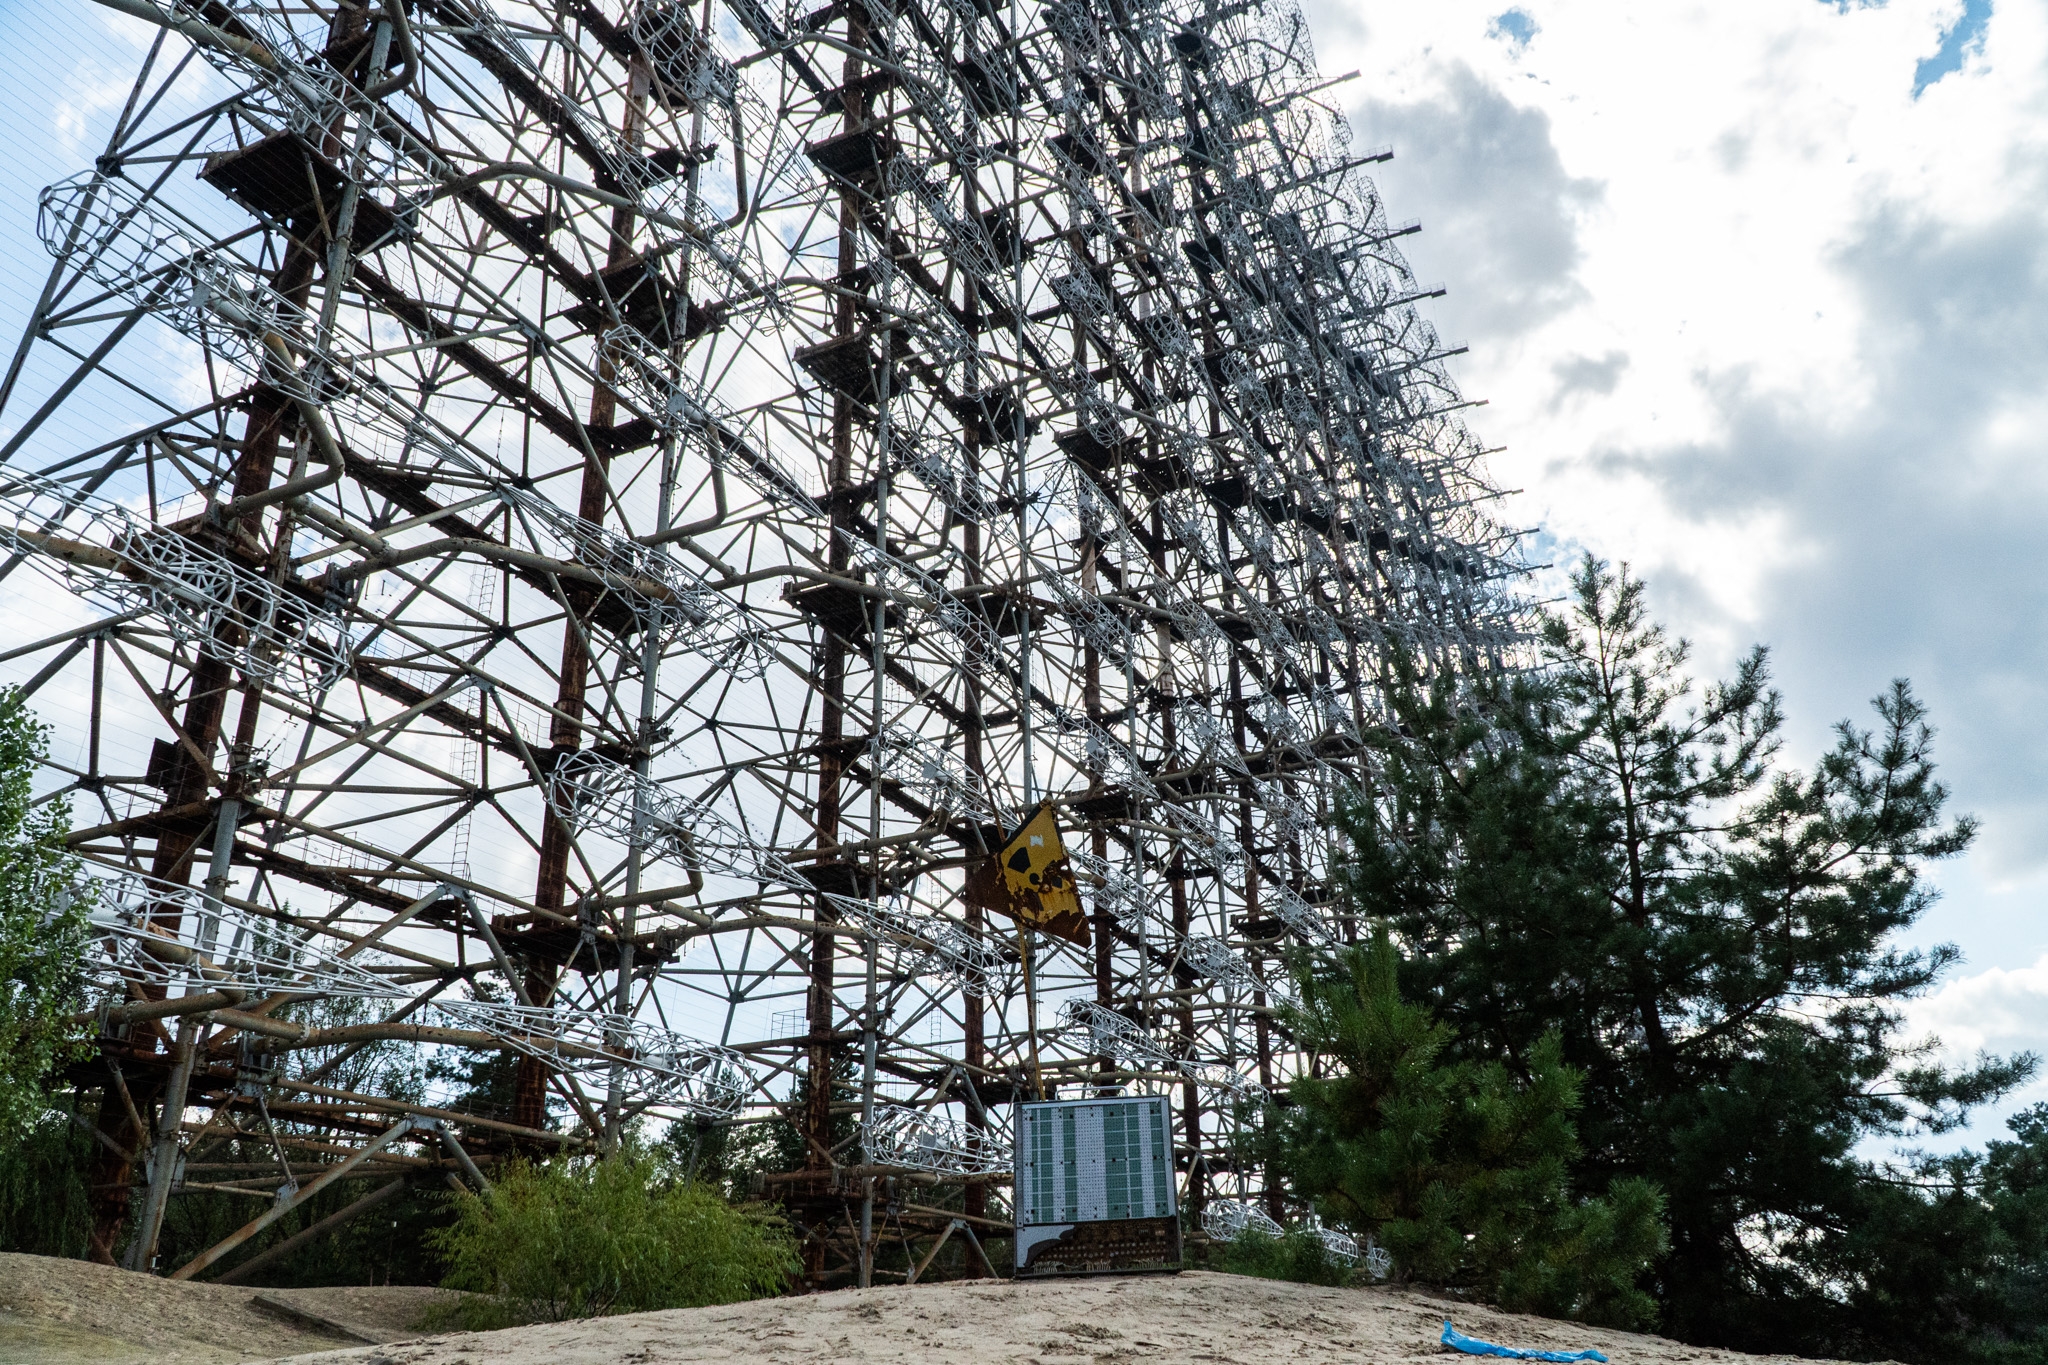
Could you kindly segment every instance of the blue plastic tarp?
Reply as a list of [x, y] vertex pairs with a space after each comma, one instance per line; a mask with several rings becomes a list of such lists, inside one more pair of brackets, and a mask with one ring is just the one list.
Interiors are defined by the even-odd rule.
[[1456, 1331], [1447, 1317], [1444, 1323], [1441, 1341], [1445, 1345], [1467, 1354], [1549, 1362], [1569, 1362], [1590, 1361], [1606, 1363], [1608, 1358], [1598, 1350], [1590, 1349], [1574, 1352], [1535, 1350], [1507, 1347], [1470, 1337]]

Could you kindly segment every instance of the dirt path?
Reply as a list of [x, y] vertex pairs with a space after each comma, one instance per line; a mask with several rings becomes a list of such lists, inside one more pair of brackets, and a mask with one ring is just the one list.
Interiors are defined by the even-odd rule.
[[0, 1361], [8, 1365], [223, 1365], [415, 1335], [412, 1325], [439, 1290], [410, 1287], [283, 1290], [179, 1283], [82, 1262], [0, 1252]]
[[907, 1365], [1122, 1365], [1223, 1362], [1227, 1365], [1399, 1365], [1403, 1362], [1480, 1365], [1471, 1357], [1445, 1355], [1437, 1340], [1447, 1312], [1463, 1332], [1505, 1344], [1563, 1350], [1597, 1347], [1616, 1365], [1689, 1362], [1765, 1365], [1792, 1360], [1697, 1349], [1657, 1338], [1500, 1313], [1399, 1291], [1328, 1289], [1192, 1271], [1178, 1276], [1011, 1283], [977, 1282], [853, 1291], [474, 1334], [457, 1334], [297, 1358], [290, 1365], [678, 1365], [744, 1361], [762, 1365], [817, 1365], [845, 1361], [897, 1362]]

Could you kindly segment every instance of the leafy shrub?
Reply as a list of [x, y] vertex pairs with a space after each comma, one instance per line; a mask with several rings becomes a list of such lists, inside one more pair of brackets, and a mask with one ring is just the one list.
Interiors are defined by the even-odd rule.
[[79, 870], [79, 859], [65, 848], [70, 812], [62, 799], [37, 804], [33, 790], [35, 774], [47, 751], [49, 727], [36, 719], [16, 687], [0, 687], [0, 1142], [23, 1141], [45, 1118], [51, 1103], [47, 1090], [53, 1072], [79, 1052], [78, 1030], [69, 1018], [82, 1004], [77, 964], [83, 958], [87, 927], [84, 906], [73, 901], [69, 889]]
[[449, 1266], [445, 1287], [487, 1297], [460, 1299], [455, 1313], [460, 1325], [473, 1328], [735, 1302], [780, 1293], [800, 1269], [794, 1239], [781, 1221], [759, 1206], [732, 1205], [701, 1185], [674, 1181], [648, 1156], [629, 1151], [605, 1160], [561, 1159], [540, 1166], [513, 1164], [486, 1194], [455, 1195], [456, 1221], [429, 1235]]

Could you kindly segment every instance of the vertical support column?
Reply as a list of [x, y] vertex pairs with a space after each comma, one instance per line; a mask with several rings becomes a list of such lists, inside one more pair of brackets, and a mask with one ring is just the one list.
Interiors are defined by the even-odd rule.
[[[626, 900], [617, 929], [618, 961], [613, 1011], [622, 1016], [631, 1016], [638, 910], [636, 899], [642, 885], [648, 812], [645, 785], [635, 784], [634, 838], [628, 852]], [[633, 771], [642, 784], [650, 775], [662, 640], [659, 630], [643, 631], [638, 719], [633, 752]], [[672, 525], [678, 442], [672, 431], [662, 438], [655, 537], [666, 535]], [[614, 1066], [606, 1101], [604, 1146], [607, 1153], [616, 1150], [621, 1132], [625, 1066]], [[629, 87], [637, 110], [641, 91], [652, 83], [641, 56], [634, 56], [629, 67]], [[697, 192], [702, 165], [693, 162], [685, 173], [692, 198]], [[685, 298], [690, 286], [691, 257], [685, 254], [678, 279]], [[701, 108], [692, 111], [691, 144], [699, 142], [704, 119]], [[700, 20], [699, 41], [709, 43], [710, 10], [707, 5]], [[600, 377], [609, 377], [617, 363], [607, 355], [599, 356]], [[681, 355], [685, 342], [673, 334], [667, 341], [672, 354]]]
[[126, 1257], [126, 1269], [147, 1272], [152, 1268], [168, 1198], [176, 1180], [183, 1114], [201, 1026], [199, 1016], [187, 1015], [180, 1020], [174, 1048], [174, 1061], [154, 1135], [144, 1206], [137, 1231]]
[[[1114, 1008], [1113, 952], [1114, 948], [1114, 919], [1102, 906], [1101, 896], [1097, 896], [1094, 920], [1093, 966], [1096, 1002], [1106, 1008]], [[1085, 644], [1083, 689], [1084, 709], [1089, 718], [1099, 724], [1103, 714], [1101, 691], [1101, 662], [1099, 652], [1093, 644]], [[1080, 542], [1081, 570], [1081, 592], [1092, 597], [1099, 592], [1096, 539], [1090, 530], [1084, 526]], [[1089, 831], [1090, 852], [1100, 864], [1107, 856], [1107, 836], [1100, 828]], [[1098, 1059], [1097, 1071], [1105, 1077], [1100, 1093], [1107, 1095], [1114, 1089], [1106, 1077], [1115, 1069], [1112, 1059], [1105, 1055]], [[1089, 775], [1091, 795], [1104, 789], [1101, 771], [1092, 763]]]
[[[963, 1057], [968, 1083], [978, 1089], [987, 1064], [985, 1029], [986, 998], [977, 986], [967, 986], [962, 999]], [[966, 723], [963, 736], [963, 763], [987, 791], [987, 768], [984, 747], [982, 692], [979, 678], [972, 669], [963, 669]], [[962, 526], [964, 571], [971, 581], [980, 581], [982, 573], [980, 526], [968, 521]], [[987, 1217], [987, 1185], [978, 1181], [967, 1184], [963, 1194], [963, 1211], [973, 1218]], [[985, 931], [985, 911], [971, 899], [964, 899], [964, 919], [978, 944]], [[966, 1121], [981, 1142], [988, 1126], [987, 1115], [979, 1102], [970, 1105]], [[966, 455], [969, 471], [977, 472], [978, 444], [970, 436]]]
[[[106, 1141], [97, 1145], [88, 1172], [92, 1217], [87, 1259], [111, 1266], [128, 1229], [135, 1156], [150, 1135], [136, 1128], [127, 1105], [114, 1105], [103, 1095], [96, 1124]], [[258, 384], [249, 396], [240, 457], [235, 466], [231, 500], [255, 495], [270, 487], [285, 434], [297, 425], [296, 410], [286, 396], [267, 384]], [[212, 755], [220, 739], [233, 672], [231, 662], [204, 644], [192, 672], [178, 728], [199, 752]], [[158, 826], [149, 875], [172, 884], [188, 885], [203, 829], [168, 822]], [[309, 296], [319, 253], [307, 242], [315, 229], [294, 223], [292, 240], [270, 282], [280, 295], [303, 308]], [[210, 785], [206, 771], [180, 743], [167, 769], [161, 813], [190, 808], [206, 800]], [[164, 1083], [145, 1071], [129, 1089], [137, 1112], [144, 1113], [167, 1091]], [[331, 28], [338, 42], [360, 35], [365, 25], [364, 10], [343, 8]], [[231, 533], [253, 539], [261, 529], [261, 512], [245, 513]], [[253, 731], [257, 694], [252, 688], [245, 701], [241, 731]], [[176, 915], [157, 917], [175, 930]], [[101, 677], [96, 656], [95, 707]], [[289, 531], [280, 525], [280, 537], [288, 543]]]
[[[959, 674], [963, 682], [963, 708], [965, 715], [962, 738], [963, 763], [985, 792], [988, 788], [984, 736], [982, 685], [974, 668], [962, 668]], [[986, 1000], [980, 990], [970, 985], [962, 995], [962, 1053], [968, 1084], [978, 1090], [987, 1062], [985, 1031]], [[963, 577], [970, 584], [984, 581], [980, 524], [964, 518], [961, 524]], [[963, 324], [972, 342], [979, 344], [982, 316], [980, 293], [971, 274], [967, 275], [962, 293]], [[967, 476], [979, 486], [982, 443], [978, 424], [969, 423], [963, 434], [963, 457]], [[980, 168], [964, 168], [962, 187], [963, 213], [972, 222], [980, 212]], [[987, 1217], [987, 1184], [976, 1180], [963, 1187], [963, 1211], [972, 1218]], [[963, 900], [965, 923], [978, 944], [984, 932], [984, 911], [972, 900]], [[986, 1142], [987, 1117], [981, 1103], [970, 1104], [966, 1119], [977, 1143]], [[969, 388], [976, 388], [983, 380], [978, 368], [971, 373]]]
[[[142, 1223], [128, 1257], [130, 1268], [145, 1269], [152, 1263], [170, 1190], [174, 1184], [179, 1132], [194, 1062], [198, 1023], [190, 1017], [179, 1026], [174, 1064], [163, 1098]], [[262, 688], [245, 684], [236, 732], [213, 821], [214, 841], [205, 887], [208, 900], [217, 911], [230, 879], [234, 839], [247, 789], [256, 776], [249, 763], [262, 707]], [[236, 469], [234, 496], [238, 499], [261, 491], [271, 483], [285, 420], [298, 410], [286, 395], [259, 385], [246, 420], [243, 456]], [[360, 193], [360, 183], [351, 177], [346, 183], [326, 243], [324, 294], [313, 344], [316, 356], [324, 349], [353, 268], [352, 231]], [[198, 750], [211, 755], [218, 740], [233, 668], [210, 650], [196, 667], [185, 728]], [[329, 233], [328, 223], [292, 223], [292, 242], [272, 283], [301, 307], [310, 294], [318, 233]], [[177, 883], [188, 883], [198, 840], [168, 846], [160, 836], [153, 865], [156, 875]], [[343, 147], [340, 116], [325, 131], [322, 150], [357, 170], [369, 135], [367, 121], [359, 122], [353, 148]], [[165, 805], [179, 805], [177, 788], [189, 789], [192, 802], [203, 798], [207, 783], [202, 768], [181, 750]], [[367, 10], [345, 8], [330, 22], [330, 46], [368, 33]], [[225, 544], [258, 544], [263, 526], [261, 511], [249, 511], [219, 533]], [[379, 23], [369, 48], [366, 67], [373, 76], [384, 69], [392, 36], [389, 24]], [[271, 558], [279, 570], [291, 541], [290, 508], [281, 508]], [[296, 477], [306, 460], [301, 446], [291, 474]], [[96, 1253], [106, 1241], [96, 1228], [92, 1246]], [[176, 915], [159, 917], [175, 929]]]
[[[1190, 1149], [1188, 1172], [1188, 1208], [1198, 1218], [1204, 1199], [1205, 1162], [1202, 1152], [1200, 1113], [1200, 1091], [1191, 1079], [1181, 1085], [1185, 1139]], [[1172, 924], [1176, 941], [1184, 941], [1191, 930], [1191, 917], [1187, 886], [1187, 871], [1182, 851], [1176, 848], [1169, 870]], [[1192, 997], [1177, 974], [1172, 980], [1175, 1015], [1184, 1056], [1195, 1052]]]
[[[891, 484], [890, 431], [895, 328], [883, 330], [878, 370], [874, 460], [875, 516], [875, 549], [887, 556]], [[865, 948], [866, 969], [862, 1016], [863, 1051], [860, 1105], [864, 1133], [874, 1121], [879, 1039], [878, 944], [871, 935]], [[870, 734], [879, 735], [883, 726], [888, 617], [886, 601], [878, 598], [872, 603], [870, 635], [871, 711]], [[875, 1239], [873, 1224], [875, 1176], [863, 1176], [859, 1232], [857, 1284], [863, 1289], [872, 1286]], [[881, 773], [878, 766], [870, 775], [870, 900], [879, 912], [881, 897]], [[884, 279], [882, 303], [885, 309], [894, 304], [893, 282]], [[884, 238], [893, 226], [890, 203], [881, 204]], [[863, 1149], [862, 1164], [871, 1164], [871, 1155]]]
[[[1250, 960], [1254, 981], [1252, 997], [1257, 1072], [1260, 1085], [1270, 1091], [1274, 1085], [1271, 1024], [1266, 1012], [1270, 1002], [1265, 986], [1270, 960], [1263, 957]], [[1256, 835], [1251, 810], [1251, 781], [1240, 781], [1240, 836], [1245, 858], [1244, 905], [1247, 922], [1256, 924], [1259, 919], [1260, 895]], [[1233, 741], [1240, 752], [1245, 750], [1246, 736], [1242, 667], [1235, 649], [1230, 655], [1229, 678]], [[1283, 1213], [1280, 1190], [1267, 1174], [1263, 1198], [1268, 1214], [1279, 1221]]]
[[[571, 609], [564, 622], [557, 697], [546, 761], [549, 774], [581, 745], [591, 659], [589, 635], [596, 592], [587, 586], [564, 584]], [[564, 911], [573, 835], [551, 804], [544, 802], [534, 904], [542, 910]], [[546, 1089], [552, 1068], [537, 1058], [521, 1054], [515, 1075], [511, 1121], [532, 1129], [546, 1129]], [[579, 492], [578, 517], [602, 525], [609, 505], [609, 447], [590, 437]], [[636, 55], [629, 64], [628, 96], [622, 122], [625, 146], [637, 150], [644, 137], [645, 107], [651, 84], [644, 62]], [[616, 423], [617, 399], [603, 381], [612, 375], [612, 362], [601, 355], [586, 425], [590, 432], [607, 432]], [[620, 205], [612, 211], [606, 269], [615, 269], [633, 260], [636, 217], [634, 210]], [[525, 963], [524, 992], [529, 1003], [545, 1007], [553, 1000], [561, 969], [553, 963], [531, 958]]]
[[[839, 915], [822, 893], [815, 900], [807, 1007], [809, 1042], [806, 1070], [807, 1102], [801, 1125], [806, 1139], [806, 1169], [829, 1169], [832, 1140], [831, 1109], [835, 1091], [835, 936], [830, 930]], [[843, 780], [847, 761], [845, 719], [848, 654], [844, 640], [828, 629], [821, 629], [817, 673], [820, 688], [819, 779], [814, 825], [821, 869], [841, 861], [838, 850], [843, 809]], [[828, 522], [826, 553], [828, 567], [834, 574], [848, 574], [851, 560], [847, 537], [856, 527], [853, 480], [855, 404], [846, 393], [834, 390], [827, 496]], [[859, 193], [850, 186], [839, 191], [838, 266], [840, 281], [851, 281], [858, 266]], [[863, 319], [853, 297], [842, 290], [835, 311], [834, 336], [851, 339], [862, 330]], [[843, 103], [842, 129], [851, 134], [866, 125], [870, 99], [861, 94]], [[805, 1271], [815, 1285], [824, 1272], [825, 1244], [814, 1235], [804, 1243]], [[857, 51], [865, 44], [866, 29], [856, 17], [847, 17], [847, 46]], [[864, 67], [860, 58], [849, 53], [843, 65], [843, 85], [853, 89]]]
[[[1166, 870], [1169, 883], [1171, 928], [1175, 944], [1184, 942], [1190, 932], [1192, 919], [1187, 886], [1187, 869], [1183, 846], [1174, 846]], [[1189, 1205], [1198, 1215], [1200, 1206], [1199, 1183], [1202, 1163], [1197, 1089], [1191, 1080], [1181, 1084], [1184, 1130], [1189, 1148], [1188, 1179]], [[1177, 973], [1164, 981], [1166, 997], [1175, 1002], [1173, 1007], [1185, 1053], [1193, 1047], [1192, 1002]], [[1178, 688], [1170, 669], [1161, 668], [1162, 739], [1168, 752], [1174, 752], [1177, 742], [1176, 703]]]

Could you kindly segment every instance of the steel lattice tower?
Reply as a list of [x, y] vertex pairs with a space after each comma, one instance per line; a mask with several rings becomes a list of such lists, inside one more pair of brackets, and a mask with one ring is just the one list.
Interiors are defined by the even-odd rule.
[[[379, 0], [101, 0], [160, 29], [103, 155], [41, 196], [38, 230], [54, 264], [0, 391], [0, 574], [24, 601], [51, 583], [72, 624], [3, 652], [90, 726], [86, 759], [58, 766], [91, 877], [100, 1061], [109, 1070], [98, 1252], [111, 1255], [151, 1144], [136, 1240], [145, 1259], [184, 1148], [284, 1123], [365, 1174], [411, 1150], [457, 1171], [514, 1145], [598, 1145], [643, 1114], [712, 1124], [793, 1121], [810, 1156], [763, 1183], [806, 1227], [814, 1279], [858, 1272], [881, 1181], [933, 1177], [937, 1191], [898, 1199], [889, 1235], [918, 1236], [951, 1185], [965, 1214], [1000, 1224], [1010, 1105], [1039, 1086], [1172, 1088], [1188, 1204], [1266, 1192], [1230, 1155], [1233, 1112], [1294, 1065], [1273, 1017], [1288, 946], [1350, 937], [1330, 891], [1332, 801], [1354, 782], [1394, 646], [1438, 669], [1502, 667], [1523, 630], [1517, 561], [1437, 339], [1364, 167], [1288, 0], [845, 0], [772, 12], [759, 0]], [[521, 1054], [511, 1118], [472, 1120], [324, 1086], [295, 1056], [388, 1039]], [[1041, 802], [1054, 809], [1092, 918], [1089, 945], [1019, 930], [961, 898], [963, 879]], [[364, 1000], [370, 1022], [318, 1028], [277, 1016], [288, 1002]], [[552, 1102], [577, 1131], [543, 1136]]]

